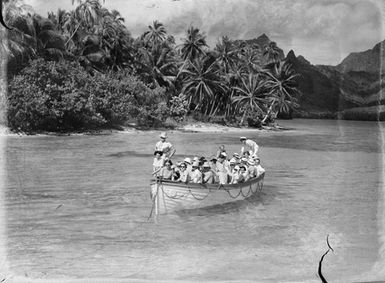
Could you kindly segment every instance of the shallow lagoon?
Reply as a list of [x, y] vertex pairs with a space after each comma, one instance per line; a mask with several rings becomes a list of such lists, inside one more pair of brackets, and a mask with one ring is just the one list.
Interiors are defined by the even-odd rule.
[[[152, 169], [152, 150], [160, 132], [139, 132], [92, 136], [8, 136], [3, 150], [6, 164], [3, 174], [5, 182], [3, 211], [7, 245], [7, 261], [10, 271], [17, 276], [42, 279], [89, 278], [106, 278], [114, 283], [114, 278], [181, 280], [249, 280], [255, 282], [310, 281], [319, 282], [317, 276], [318, 260], [327, 249], [326, 235], [335, 251], [326, 256], [323, 268], [325, 277], [332, 282], [375, 280], [385, 278], [383, 250], [384, 218], [382, 206], [384, 200], [383, 165], [381, 124], [372, 122], [317, 120], [279, 121], [293, 130], [277, 132], [257, 131], [244, 133], [261, 145], [260, 156], [267, 171], [263, 194], [252, 200], [184, 213], [162, 216], [157, 223], [147, 220], [151, 207], [148, 176]], [[185, 156], [212, 155], [223, 142], [230, 153], [240, 150], [239, 136], [243, 133], [228, 132], [216, 133], [186, 133], [174, 131], [169, 133], [169, 139], [177, 148], [177, 160]]]

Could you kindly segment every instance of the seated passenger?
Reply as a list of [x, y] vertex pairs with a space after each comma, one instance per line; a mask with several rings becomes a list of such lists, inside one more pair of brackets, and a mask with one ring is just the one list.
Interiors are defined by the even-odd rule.
[[215, 175], [216, 175], [212, 169], [211, 171], [211, 167], [209, 163], [207, 162], [206, 161], [203, 165], [203, 183], [211, 184], [215, 183]]
[[241, 159], [240, 165], [243, 165], [247, 167], [247, 163], [248, 159], [249, 158], [243, 157]]
[[257, 172], [256, 177], [258, 177], [264, 173], [265, 173], [265, 169], [260, 165], [260, 158], [256, 158], [256, 170]]
[[190, 181], [189, 174], [189, 170], [188, 172], [186, 163], [182, 162], [179, 168], [180, 177], [179, 178], [177, 181], [185, 183], [188, 183]]
[[186, 167], [188, 172], [192, 171], [191, 170], [191, 166], [192, 162], [190, 158], [188, 158], [188, 157], [184, 159], [184, 163], [185, 163], [187, 167]]
[[246, 158], [247, 159], [251, 158], [250, 157], [250, 152], [248, 151], [246, 151], [244, 152], [242, 157]]
[[239, 175], [240, 175], [238, 183], [246, 182], [245, 181], [248, 175], [246, 166], [242, 165], [240, 165], [239, 168], [240, 168], [239, 171]]
[[203, 169], [203, 165], [206, 161], [207, 163], [207, 159], [203, 156], [199, 158], [199, 164], [201, 168], [202, 169]]
[[161, 169], [164, 165], [164, 161], [163, 152], [161, 151], [155, 151], [154, 153], [155, 157], [153, 163], [153, 175], [156, 177], [160, 175], [159, 173]]
[[230, 183], [231, 185], [233, 177], [234, 173], [234, 169], [237, 164], [236, 165], [236, 160], [237, 159], [233, 158], [232, 159], [231, 158], [229, 162], [228, 175], [228, 183]]
[[202, 183], [202, 174], [199, 169], [199, 162], [194, 162], [192, 166], [192, 169], [190, 173], [189, 171], [190, 178], [192, 183]]
[[165, 160], [165, 166], [161, 169], [160, 173], [160, 177], [163, 179], [167, 180], [171, 180], [174, 173], [174, 171], [172, 167], [172, 162], [171, 160], [167, 160], [166, 162]]
[[171, 167], [173, 171], [172, 178], [170, 178], [174, 181], [178, 181], [180, 177], [179, 167], [174, 165], [171, 166]]
[[238, 153], [234, 153], [233, 155], [233, 159], [235, 159], [235, 163], [238, 164], [240, 163], [240, 159], [241, 159], [240, 155]]
[[234, 169], [232, 175], [231, 184], [237, 184], [242, 182], [244, 177], [243, 176], [240, 172], [240, 168], [237, 164]]
[[257, 176], [257, 168], [256, 168], [254, 160], [250, 159], [248, 161], [248, 165], [249, 165], [247, 169], [247, 177], [245, 178], [245, 182], [246, 181]]
[[210, 164], [212, 172], [213, 171], [215, 175], [215, 183], [219, 182], [219, 180], [217, 172], [217, 165], [216, 167], [217, 158], [214, 156], [213, 155], [210, 159]]
[[228, 177], [229, 171], [226, 160], [225, 160], [226, 158], [222, 153], [218, 158], [216, 165], [217, 174], [219, 179], [219, 183], [222, 184], [227, 184], [228, 182]]
[[193, 163], [198, 162], [199, 162], [199, 157], [195, 156], [192, 161]]

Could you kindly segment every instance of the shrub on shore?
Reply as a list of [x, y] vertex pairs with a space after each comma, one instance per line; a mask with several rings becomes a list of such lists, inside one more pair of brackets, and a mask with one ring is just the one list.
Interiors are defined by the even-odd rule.
[[92, 129], [111, 126], [124, 123], [131, 118], [137, 118], [139, 125], [150, 126], [161, 123], [166, 118], [165, 114], [168, 110], [164, 100], [164, 91], [161, 87], [151, 89], [138, 79], [126, 73], [118, 74], [96, 74], [92, 76], [87, 72], [77, 62], [61, 61], [57, 62], [38, 59], [30, 62], [29, 66], [22, 70], [9, 84], [8, 101], [8, 117], [9, 125], [12, 130], [30, 132], [43, 130], [56, 132]]

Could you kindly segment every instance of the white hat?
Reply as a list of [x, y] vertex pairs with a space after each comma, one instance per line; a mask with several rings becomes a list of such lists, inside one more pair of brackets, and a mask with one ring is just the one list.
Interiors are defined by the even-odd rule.
[[248, 159], [244, 157], [242, 157], [241, 160], [243, 162], [247, 162]]
[[236, 159], [235, 158], [231, 158], [229, 162], [232, 163], [236, 163]]
[[254, 160], [250, 159], [247, 161], [249, 165], [255, 165], [255, 164]]
[[225, 152], [221, 152], [220, 154], [225, 157], [227, 157], [227, 153]]
[[162, 138], [166, 139], [167, 137], [167, 136], [166, 132], [162, 132], [159, 137]]
[[206, 168], [210, 168], [211, 167], [208, 162], [204, 162], [203, 167]]
[[241, 140], [246, 140], [247, 138], [245, 136], [241, 136], [240, 139]]
[[199, 167], [199, 162], [195, 161], [192, 165], [194, 167]]
[[234, 168], [235, 170], [239, 170], [240, 168], [237, 164]]
[[187, 163], [191, 165], [191, 162], [192, 164], [190, 157], [189, 159], [188, 157], [184, 159], [184, 162]]
[[195, 156], [193, 159], [193, 161], [199, 161], [199, 158]]

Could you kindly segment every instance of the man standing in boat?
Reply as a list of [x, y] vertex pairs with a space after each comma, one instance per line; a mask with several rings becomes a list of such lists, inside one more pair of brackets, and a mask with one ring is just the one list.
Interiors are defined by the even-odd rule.
[[[240, 136], [240, 141], [248, 147], [250, 148], [249, 152], [251, 156], [257, 156], [257, 154], [259, 147], [256, 142], [250, 139], [245, 138], [247, 137], [242, 136], [241, 138]], [[245, 150], [245, 147], [242, 147], [241, 152], [241, 154], [242, 156]]]
[[157, 142], [155, 146], [155, 151], [159, 151], [163, 152], [164, 158], [167, 159], [171, 159], [171, 158], [174, 154], [176, 150], [173, 145], [169, 142], [166, 141], [167, 137], [167, 136], [166, 132], [162, 132], [160, 135], [160, 141]]

